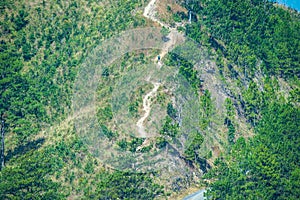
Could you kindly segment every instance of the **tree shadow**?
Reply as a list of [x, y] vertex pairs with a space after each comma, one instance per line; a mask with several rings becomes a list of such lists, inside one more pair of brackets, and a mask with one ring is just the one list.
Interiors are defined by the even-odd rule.
[[23, 155], [32, 150], [36, 150], [36, 149], [40, 148], [45, 141], [45, 139], [44, 138], [40, 138], [38, 139], [33, 141], [29, 141], [26, 143], [22, 145], [20, 145], [13, 150], [9, 150], [6, 155], [5, 158], [5, 162], [7, 162], [11, 159], [16, 156], [20, 156]]
[[209, 163], [208, 164], [207, 160], [198, 156], [197, 157], [197, 161], [200, 166], [200, 169], [204, 172], [202, 173], [207, 173], [210, 168], [211, 170], [211, 167]]

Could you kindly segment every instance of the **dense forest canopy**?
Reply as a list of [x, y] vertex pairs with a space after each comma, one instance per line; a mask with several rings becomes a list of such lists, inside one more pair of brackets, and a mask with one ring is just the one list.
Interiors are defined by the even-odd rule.
[[[246, 87], [242, 93], [242, 102], [245, 113], [249, 121], [255, 129], [255, 136], [248, 140], [241, 138], [237, 139], [229, 149], [229, 153], [215, 160], [216, 167], [205, 176], [215, 180], [210, 186], [209, 194], [215, 199], [296, 199], [300, 197], [299, 180], [299, 138], [300, 134], [299, 125], [299, 98], [300, 52], [300, 19], [299, 12], [286, 9], [267, 1], [213, 1], [204, 1], [194, 1], [187, 7], [198, 14], [198, 21], [187, 27], [186, 34], [205, 45], [211, 46], [215, 50], [217, 57], [220, 72], [225, 76], [230, 76], [238, 81], [246, 83]], [[281, 77], [290, 81], [292, 88], [288, 99], [277, 93], [278, 87], [277, 77]], [[265, 76], [263, 86], [260, 90], [258, 83], [253, 81], [254, 77]], [[231, 68], [235, 73], [226, 74], [226, 68]]]
[[[55, 130], [59, 134], [52, 138], [44, 138], [50, 130], [47, 128], [61, 121], [70, 113], [72, 86], [79, 66], [87, 53], [100, 43], [100, 41], [126, 29], [144, 25], [145, 21], [139, 16], [133, 16], [130, 12], [143, 5], [141, 0], [135, 1], [113, 1], [100, 3], [96, 1], [74, 1], [70, 2], [58, 1], [42, 1], [32, 2], [20, 1], [16, 2], [8, 1], [1, 1], [0, 5], [1, 9], [0, 76], [0, 115], [5, 124], [5, 167], [0, 173], [0, 199], [64, 199], [68, 196], [86, 196], [86, 198], [97, 198], [103, 199], [120, 197], [133, 199], [140, 198], [150, 199], [162, 193], [161, 187], [153, 183], [149, 175], [142, 175], [104, 172], [102, 168], [94, 170], [95, 166], [99, 166], [87, 151], [83, 144], [73, 130], [63, 130], [70, 135], [68, 140], [60, 136], [62, 130]], [[112, 188], [106, 182], [115, 182], [116, 187]], [[44, 129], [42, 137], [40, 139], [40, 133]], [[136, 185], [128, 185], [132, 181]], [[107, 196], [102, 196], [106, 190]]]
[[[250, 0], [242, 1], [208, 1], [205, 0], [201, 1], [191, 1], [194, 3], [188, 4], [188, 8], [194, 11], [200, 15], [199, 21], [191, 25], [187, 30], [187, 34], [201, 42], [202, 43], [206, 42], [210, 44], [230, 61], [238, 64], [242, 71], [246, 71], [251, 77], [258, 69], [270, 75], [277, 75], [287, 78], [299, 78], [300, 48], [299, 23], [299, 12], [287, 10], [278, 6], [274, 6], [273, 2], [259, 0], [255, 1]], [[201, 30], [201, 26], [206, 28], [209, 33], [209, 37]]]

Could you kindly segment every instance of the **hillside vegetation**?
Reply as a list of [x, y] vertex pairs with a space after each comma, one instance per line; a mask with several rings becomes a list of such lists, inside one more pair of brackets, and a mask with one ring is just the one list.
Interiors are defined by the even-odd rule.
[[60, 1], [16, 1], [18, 2], [4, 1], [0, 2], [1, 10], [1, 78], [0, 83], [1, 87], [0, 114], [4, 122], [5, 142], [5, 165], [0, 172], [0, 199], [64, 199], [68, 197], [79, 198], [115, 199], [119, 197], [135, 199], [150, 199], [162, 193], [161, 186], [154, 184], [148, 174], [132, 174], [124, 172], [114, 172], [105, 170], [99, 162], [89, 154], [83, 142], [75, 133], [72, 122], [63, 120], [70, 114], [72, 87], [79, 65], [88, 53], [103, 40], [123, 30], [145, 25], [145, 21], [138, 13], [134, 15], [132, 13], [142, 9], [142, 1], [107, 1], [103, 2], [95, 1], [74, 1], [70, 2]]
[[215, 160], [216, 167], [204, 177], [214, 180], [209, 186], [211, 190], [207, 193], [215, 199], [299, 199], [300, 191], [297, 186], [299, 182], [299, 123], [299, 59], [300, 44], [299, 33], [300, 17], [298, 12], [286, 9], [265, 1], [203, 1], [195, 1], [187, 7], [197, 13], [197, 21], [186, 27], [186, 34], [205, 45], [210, 46], [213, 50], [220, 75], [224, 82], [229, 88], [234, 82], [239, 88], [240, 93], [230, 92], [231, 100], [236, 101], [235, 108], [241, 107], [248, 122], [254, 128], [255, 136], [249, 140], [242, 137], [232, 139], [232, 134], [235, 134], [235, 121], [229, 114], [224, 121], [228, 128], [228, 139], [230, 143], [227, 153]]
[[[127, 30], [158, 25], [141, 16], [148, 1], [140, 0], [121, 0], [47, 1], [41, 0], [17, 1], [5, 0], [0, 2], [0, 109], [1, 139], [4, 143], [5, 151], [1, 151], [0, 192], [0, 199], [173, 199], [184, 190], [190, 187], [206, 187], [211, 199], [300, 199], [300, 81], [300, 13], [265, 0], [204, 0], [160, 1], [155, 17], [197, 43], [203, 52], [203, 60], [196, 64], [175, 53], [170, 53], [162, 59], [160, 68], [147, 69], [149, 63], [157, 62], [158, 50], [141, 50], [127, 53], [103, 69], [97, 92], [97, 119], [111, 152], [106, 152], [114, 162], [134, 165], [133, 156], [137, 151], [145, 165], [155, 156], [175, 162], [163, 162], [163, 169], [142, 172], [126, 170], [119, 171], [95, 156], [83, 138], [77, 132], [72, 115], [72, 100], [74, 84], [81, 65], [92, 51], [105, 40]], [[137, 79], [136, 87], [132, 89], [130, 84], [119, 85], [133, 77], [131, 73], [138, 73], [144, 78], [150, 74], [161, 84], [151, 99], [152, 110], [144, 124], [147, 132], [156, 133], [155, 137], [148, 139], [137, 137], [132, 125], [143, 115], [143, 97], [155, 87], [151, 82]], [[114, 96], [122, 94], [121, 90], [132, 90], [127, 100], [118, 102]], [[162, 40], [168, 41], [169, 30], [166, 26], [162, 31]], [[113, 155], [118, 152], [130, 152], [124, 157]], [[187, 11], [192, 13], [191, 23], [187, 22], [189, 18]], [[168, 77], [167, 81], [159, 80]], [[120, 106], [120, 110], [112, 106]]]

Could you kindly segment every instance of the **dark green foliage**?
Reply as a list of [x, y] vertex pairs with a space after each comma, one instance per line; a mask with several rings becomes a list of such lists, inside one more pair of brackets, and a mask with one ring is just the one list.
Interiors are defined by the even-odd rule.
[[177, 118], [176, 117], [177, 112], [175, 108], [173, 107], [172, 103], [168, 103], [167, 108], [167, 114], [173, 119]]
[[168, 115], [165, 119], [165, 121], [163, 125], [162, 130], [160, 132], [161, 135], [164, 135], [169, 136], [173, 138], [177, 135], [179, 130], [179, 126], [178, 123], [173, 120]]
[[170, 31], [166, 28], [164, 26], [161, 30], [161, 34], [165, 37], [169, 34]]
[[184, 12], [180, 11], [174, 14], [177, 15], [179, 17], [180, 17], [181, 20], [188, 20], [188, 14]]
[[228, 130], [228, 140], [229, 144], [233, 144], [234, 143], [235, 135], [235, 128], [231, 121], [232, 120], [228, 120], [227, 126]]
[[[39, 125], [42, 121], [46, 122], [47, 118], [45, 111], [45, 109], [40, 102], [41, 98], [41, 94], [37, 90], [37, 89], [30, 86], [33, 82], [33, 81], [23, 76], [20, 72], [23, 66], [23, 64], [20, 59], [20, 55], [17, 51], [14, 46], [10, 46], [6, 43], [2, 43], [1, 46], [2, 51], [0, 55], [1, 62], [0, 67], [0, 73], [1, 78], [0, 83], [0, 113], [3, 117], [7, 125], [9, 131], [14, 128], [17, 140], [21, 141], [25, 139], [30, 135], [36, 133], [39, 129]], [[36, 122], [36, 124], [31, 124], [31, 122]]]
[[127, 150], [132, 152], [132, 153], [136, 152], [137, 148], [138, 147], [143, 144], [144, 139], [140, 138], [137, 138], [132, 136], [129, 141], [128, 141], [124, 138], [117, 142], [117, 144], [120, 148], [121, 150], [126, 151], [127, 151]]
[[296, 88], [290, 91], [290, 96], [289, 101], [293, 103], [298, 103], [299, 105], [300, 101], [300, 90], [297, 86]]
[[203, 136], [198, 132], [196, 133], [191, 133], [189, 137], [191, 137], [190, 141], [187, 145], [187, 147], [184, 152], [186, 159], [190, 160], [191, 161], [195, 161], [196, 163], [198, 156], [198, 151], [200, 148], [204, 140]]
[[179, 74], [183, 76], [194, 89], [196, 94], [197, 93], [201, 87], [201, 82], [197, 75], [197, 71], [192, 64], [188, 61], [179, 57], [175, 54], [171, 53], [170, 54], [169, 58], [167, 62], [168, 65], [179, 66]]
[[121, 139], [121, 140], [117, 142], [117, 145], [122, 149], [120, 150], [126, 151], [127, 150], [128, 144], [126, 140], [127, 139], [122, 138], [124, 139]]
[[44, 138], [40, 138], [40, 139], [35, 140], [27, 142], [27, 143], [20, 145], [13, 150], [14, 151], [10, 150], [6, 151], [5, 163], [6, 162], [7, 162], [11, 159], [17, 156], [18, 157], [25, 154], [29, 152], [29, 151], [36, 150], [45, 142], [45, 140]]
[[157, 148], [160, 148], [158, 149], [164, 148], [167, 144], [167, 140], [163, 137], [158, 137], [155, 144]]
[[[6, 154], [6, 166], [0, 173], [0, 199], [65, 199], [71, 194], [82, 199], [84, 194], [89, 194], [92, 189], [86, 174], [91, 178], [96, 172], [94, 159], [85, 159], [86, 150], [81, 140], [73, 136], [71, 132], [56, 132], [51, 129], [51, 133], [45, 133], [47, 144], [34, 140], [36, 133], [44, 134], [41, 130], [47, 130], [46, 126], [57, 125], [70, 114], [73, 91], [73, 85], [79, 67], [87, 56], [101, 41], [129, 28], [144, 25], [146, 21], [132, 15], [133, 11], [143, 4], [138, 0], [112, 1], [103, 9], [102, 3], [87, 1], [73, 1], [69, 3], [64, 3], [60, 1], [25, 2], [1, 1], [0, 6], [1, 21], [0, 64], [0, 117], [5, 119], [7, 149]], [[103, 121], [112, 119], [112, 108], [108, 106], [97, 113], [103, 117]], [[103, 126], [104, 133], [108, 138], [112, 139], [117, 135]], [[103, 77], [109, 76], [109, 71], [103, 70]], [[129, 143], [133, 146], [137, 146], [140, 142]], [[55, 177], [61, 184], [54, 182]]]
[[217, 163], [217, 168], [210, 173], [217, 179], [211, 186], [212, 190], [211, 194], [215, 198], [225, 197], [227, 199], [255, 199], [259, 198], [264, 199], [298, 199], [300, 194], [298, 185], [299, 181], [299, 159], [300, 153], [299, 149], [300, 143], [299, 135], [300, 129], [300, 110], [289, 104], [270, 103], [268, 107], [262, 111], [262, 119], [258, 124], [256, 129], [257, 135], [247, 143], [240, 138], [234, 146], [227, 162], [221, 161]]
[[134, 102], [129, 104], [129, 109], [128, 109], [130, 114], [135, 117], [137, 116], [138, 112], [139, 102], [137, 101]]
[[[288, 80], [292, 80], [300, 75], [299, 49], [300, 45], [300, 18], [298, 13], [278, 7], [273, 6], [272, 2], [260, 0], [229, 1], [207, 0], [196, 1], [201, 8], [197, 12], [200, 17], [199, 23], [193, 23], [185, 28], [187, 35], [204, 45], [208, 45], [216, 50], [217, 56], [217, 63], [222, 76], [224, 68], [228, 68], [230, 78], [237, 79], [242, 89], [242, 94], [235, 99], [241, 106], [248, 121], [255, 129], [256, 135], [248, 141], [241, 137], [235, 142], [234, 106], [232, 101], [228, 99], [225, 103], [226, 110], [225, 123], [228, 129], [228, 141], [231, 145], [229, 155], [217, 159], [215, 163], [216, 167], [209, 172], [206, 176], [215, 180], [210, 186], [212, 199], [299, 199], [300, 195], [299, 184], [299, 155], [300, 111], [298, 105], [298, 93], [297, 86], [290, 91], [289, 104], [277, 93], [279, 85], [276, 81], [277, 77], [283, 77]], [[263, 84], [251, 80], [255, 75], [266, 77]], [[204, 96], [201, 101], [203, 105], [210, 105], [208, 98]], [[192, 5], [184, 4], [192, 11]]]
[[226, 112], [225, 123], [223, 123], [227, 126], [228, 130], [228, 140], [229, 144], [233, 144], [234, 143], [235, 135], [235, 128], [233, 122], [235, 113], [235, 109], [232, 100], [228, 98], [226, 98], [225, 103]]
[[192, 65], [181, 65], [179, 69], [179, 73], [184, 76], [195, 90], [196, 92], [200, 89], [201, 85], [200, 78], [197, 77], [197, 72], [193, 67]]
[[15, 17], [11, 20], [15, 23], [16, 29], [16, 31], [19, 31], [20, 30], [28, 24], [28, 19], [25, 18], [29, 15], [28, 14], [24, 9], [23, 9], [19, 10], [19, 11], [16, 17]]
[[181, 22], [181, 20], [182, 20], [180, 15], [178, 13], [174, 13], [173, 16], [173, 20], [176, 22]]
[[117, 137], [118, 135], [119, 134], [115, 133], [107, 128], [106, 126], [102, 124], [101, 126], [101, 130], [104, 135], [109, 139], [111, 140], [112, 139]]
[[109, 70], [107, 67], [103, 69], [102, 72], [102, 76], [104, 77], [108, 77], [110, 75]]
[[97, 184], [96, 193], [95, 195], [96, 199], [133, 199], [131, 200], [138, 199], [153, 199], [159, 195], [163, 195], [163, 191], [161, 187], [153, 182], [148, 174], [139, 174], [124, 172], [117, 172], [111, 173], [103, 173], [99, 175], [98, 180], [101, 180]]
[[61, 193], [62, 189], [60, 184], [52, 181], [49, 177], [51, 175], [57, 170], [59, 170], [63, 163], [61, 159], [57, 159], [54, 155], [49, 154], [49, 152], [45, 151], [37, 151], [33, 150], [20, 157], [13, 161], [21, 164], [20, 165], [12, 166], [8, 166], [0, 172], [0, 199], [8, 199], [12, 198], [17, 199], [63, 199], [64, 197], [63, 193]]
[[88, 173], [89, 174], [94, 173], [94, 169], [92, 160], [88, 160], [86, 164], [84, 169], [86, 173]]
[[99, 121], [102, 122], [106, 122], [104, 121], [110, 120], [114, 117], [113, 116], [111, 105], [109, 105], [103, 108], [99, 108], [97, 113]]
[[[51, 2], [44, 4], [35, 4], [31, 6], [24, 3], [12, 4], [12, 2], [4, 4], [7, 9], [2, 11], [4, 20], [1, 24], [6, 28], [1, 29], [1, 34], [5, 40], [1, 40], [0, 49], [1, 97], [0, 108], [7, 112], [7, 122], [9, 128], [16, 128], [16, 132], [20, 140], [24, 140], [31, 134], [35, 134], [39, 129], [41, 124], [52, 123], [55, 121], [59, 121], [67, 115], [71, 107], [72, 87], [78, 68], [86, 56], [88, 52], [99, 44], [99, 41], [131, 26], [131, 23], [138, 20], [131, 15], [131, 11], [141, 4], [139, 1], [117, 2], [113, 2], [112, 5], [106, 8], [107, 13], [100, 13], [99, 5], [93, 5], [85, 1], [79, 2], [78, 1], [68, 4], [63, 4], [59, 2]], [[104, 113], [106, 117], [110, 118], [111, 114], [107, 108]], [[86, 9], [91, 10], [91, 12], [87, 14]]]
[[230, 98], [226, 98], [225, 101], [226, 114], [226, 118], [231, 119], [229, 120], [233, 120], [233, 118], [235, 114], [235, 110], [232, 100]]
[[261, 110], [263, 105], [262, 103], [262, 99], [261, 94], [258, 89], [257, 84], [252, 81], [251, 81], [247, 90], [243, 92], [243, 98], [244, 102], [242, 102], [242, 105], [245, 111], [246, 117], [247, 115], [248, 119], [252, 125], [255, 125], [255, 122], [257, 119], [259, 111]]
[[144, 139], [140, 138], [132, 137], [131, 141], [128, 143], [129, 151], [134, 152], [136, 152], [137, 147], [138, 147], [143, 144]]
[[203, 130], [207, 128], [210, 125], [211, 119], [213, 112], [213, 103], [212, 101], [210, 92], [207, 90], [206, 89], [200, 97], [200, 104], [202, 112], [202, 115], [200, 119], [200, 126]]
[[[70, 113], [73, 85], [79, 67], [90, 51], [104, 40], [121, 31], [146, 24], [144, 19], [132, 15], [142, 3], [138, 0], [126, 0], [122, 1], [112, 1], [103, 8], [94, 1], [73, 1], [69, 3], [46, 1], [40, 3], [0, 1], [1, 24], [0, 61], [0, 115], [5, 121], [9, 151], [5, 152], [7, 165], [0, 173], [0, 199], [65, 199], [69, 196], [76, 198], [91, 199], [151, 199], [163, 195], [162, 188], [153, 182], [149, 174], [131, 174], [124, 172], [108, 172], [99, 170], [99, 163], [89, 156], [81, 140], [68, 133], [57, 132], [45, 135], [47, 140], [35, 140], [35, 135], [48, 125], [59, 123]], [[299, 102], [299, 88], [292, 87], [289, 100], [291, 104], [269, 103], [274, 96], [274, 83], [265, 81], [262, 91], [255, 82], [248, 81], [247, 77], [253, 76], [257, 69], [270, 75], [278, 75], [286, 78], [299, 77], [299, 58], [300, 35], [299, 14], [274, 7], [268, 2], [260, 0], [233, 1], [201, 0], [201, 4], [195, 0], [186, 5], [194, 12], [199, 14], [199, 22], [186, 26], [186, 34], [203, 45], [209, 45], [218, 51], [217, 65], [224, 70], [227, 66], [235, 79], [239, 76], [232, 67], [234, 63], [244, 75], [246, 89], [242, 89], [241, 103], [248, 120], [256, 129], [256, 136], [248, 142], [240, 138], [235, 142], [235, 129], [232, 111], [232, 104], [228, 102], [226, 121], [228, 129], [228, 140], [232, 145], [232, 152], [228, 158], [221, 159], [216, 162], [217, 169], [211, 173], [216, 180], [211, 186], [213, 197], [232, 199], [299, 199], [300, 172], [299, 167], [299, 108], [296, 107]], [[168, 115], [156, 143], [157, 149], [167, 146], [167, 136], [174, 138], [178, 135], [179, 127], [175, 120], [177, 112], [172, 105], [168, 105], [167, 110]], [[201, 82], [193, 65], [171, 54], [171, 64], [178, 67], [180, 73], [198, 93], [201, 88]], [[213, 110], [213, 103], [209, 92], [205, 90], [200, 99], [203, 112], [201, 128], [209, 126]], [[197, 157], [204, 138], [198, 132], [189, 142], [185, 154], [189, 160], [202, 160]], [[123, 139], [117, 143], [122, 150], [134, 152], [143, 143], [143, 139], [133, 137], [127, 140]], [[111, 105], [97, 111], [100, 122], [107, 122], [113, 118]], [[118, 135], [102, 125], [103, 134], [109, 139], [113, 139]], [[138, 103], [135, 102], [128, 107], [130, 114], [137, 114]], [[173, 15], [177, 21], [188, 17], [183, 13]], [[108, 68], [101, 73], [104, 78], [111, 76]], [[146, 153], [152, 149], [151, 145], [140, 150]], [[163, 29], [163, 35], [167, 35], [169, 30]], [[221, 56], [225, 56], [229, 62], [225, 63]]]
[[263, 60], [262, 67], [268, 74], [279, 75], [288, 78], [295, 77], [299, 77], [300, 73], [300, 56], [299, 52], [300, 42], [300, 18], [298, 12], [284, 10], [283, 8], [273, 6], [271, 2], [260, 0], [254, 1], [250, 0], [240, 1], [230, 0], [226, 1], [212, 0], [197, 0], [191, 5], [185, 4], [190, 10], [194, 4], [203, 5], [203, 9], [198, 9], [196, 12], [204, 17], [195, 25], [191, 25], [187, 30], [187, 35], [198, 40], [203, 37], [201, 32], [199, 26], [204, 26], [210, 34], [203, 33], [210, 36], [208, 43], [217, 50], [220, 49], [227, 59], [232, 61], [240, 67], [240, 71], [249, 76], [256, 70], [258, 65], [257, 60]]
[[196, 13], [198, 13], [204, 8], [200, 5], [203, 5], [199, 2], [201, 1], [195, 0], [186, 0], [182, 2], [182, 5], [187, 7], [188, 10]]

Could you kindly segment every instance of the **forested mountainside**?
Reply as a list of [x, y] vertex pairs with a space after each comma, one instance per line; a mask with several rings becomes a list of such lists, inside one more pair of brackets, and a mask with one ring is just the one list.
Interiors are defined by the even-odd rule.
[[[208, 196], [213, 199], [300, 199], [300, 108], [300, 16], [298, 12], [265, 0], [132, 0], [38, 1], [17, 1], [5, 0], [0, 2], [0, 41], [0, 88], [1, 148], [0, 199], [183, 199], [182, 194], [192, 188], [206, 188]], [[120, 170], [97, 156], [86, 140], [89, 133], [79, 134], [72, 106], [76, 80], [93, 50], [122, 32], [160, 26], [165, 26], [158, 34], [166, 45], [160, 49], [140, 49], [126, 53], [104, 67], [99, 78], [96, 94], [96, 110], [97, 122], [101, 130], [99, 135], [107, 152], [101, 151], [111, 163], [126, 166], [129, 170]], [[175, 35], [192, 40], [201, 51], [201, 59], [194, 63], [181, 53], [172, 52], [170, 47], [175, 46]], [[153, 137], [137, 137], [137, 133], [156, 133]], [[137, 171], [154, 160], [149, 171]], [[133, 128], [136, 122], [140, 122], [141, 132]], [[127, 97], [121, 95], [125, 90], [131, 90]], [[116, 156], [118, 152], [125, 152], [125, 156]], [[185, 91], [179, 86], [184, 85]]]
[[[204, 45], [208, 45], [214, 49], [216, 54], [216, 61], [220, 75], [225, 81], [233, 79], [239, 86], [241, 93], [232, 94], [232, 98], [240, 104], [248, 121], [254, 129], [255, 137], [248, 139], [241, 137], [232, 141], [227, 153], [215, 160], [216, 167], [207, 174], [207, 178], [213, 179], [210, 188], [212, 197], [218, 199], [298, 199], [300, 194], [299, 185], [299, 127], [300, 123], [299, 102], [299, 65], [300, 57], [299, 12], [289, 10], [265, 1], [203, 1], [192, 5], [188, 8], [199, 14], [198, 21], [187, 27], [187, 34], [199, 41]], [[228, 140], [234, 133], [234, 122], [228, 117], [224, 120], [228, 127]], [[288, 88], [280, 88], [279, 78], [284, 79], [289, 84]]]
[[[146, 175], [132, 175], [125, 172], [110, 172], [105, 170], [102, 165], [89, 154], [82, 142], [72, 129], [70, 124], [65, 130], [56, 130], [60, 123], [70, 114], [72, 87], [79, 65], [87, 54], [103, 40], [123, 30], [145, 25], [145, 21], [139, 14], [133, 15], [133, 11], [142, 9], [142, 1], [74, 1], [70, 2], [60, 1], [1, 1], [1, 121], [3, 121], [5, 137], [5, 167], [1, 167], [0, 182], [0, 199], [61, 199], [77, 197], [102, 199], [107, 198], [114, 199], [118, 197], [141, 199], [150, 199], [161, 193], [161, 187], [156, 184]], [[110, 181], [115, 185], [113, 188]]]

